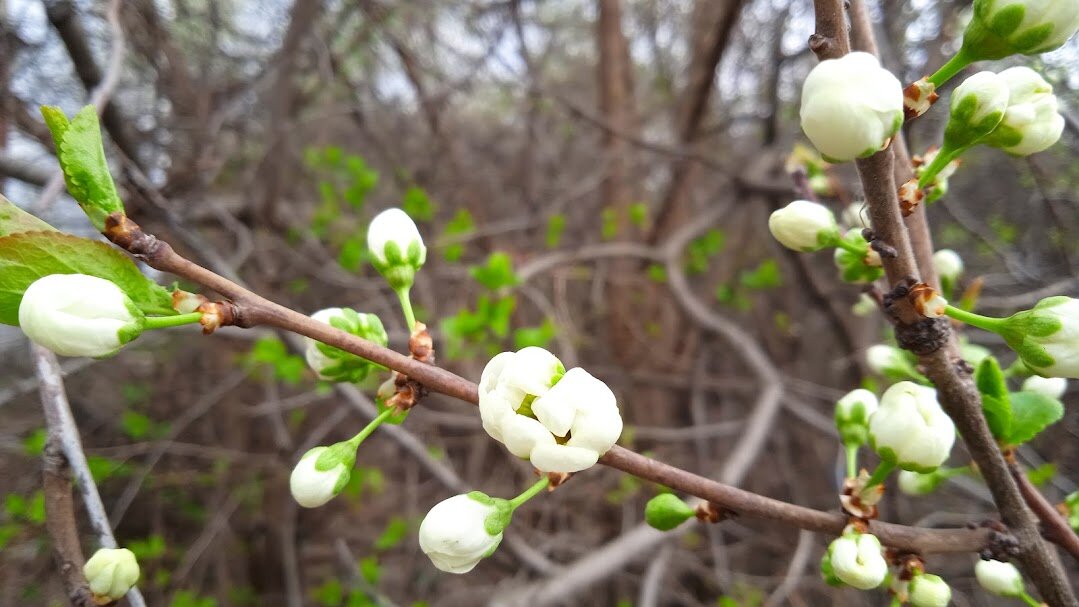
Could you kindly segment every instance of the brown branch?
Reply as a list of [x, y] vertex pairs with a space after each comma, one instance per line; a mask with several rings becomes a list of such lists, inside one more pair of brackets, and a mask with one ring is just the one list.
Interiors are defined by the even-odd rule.
[[[441, 368], [425, 364], [337, 329], [268, 300], [182, 257], [166, 243], [146, 234], [130, 220], [114, 214], [107, 223], [106, 236], [156, 269], [202, 284], [230, 299], [236, 306], [238, 326], [248, 327], [263, 325], [279, 328], [334, 346], [410, 376], [430, 389], [474, 404], [478, 403], [477, 384]], [[838, 534], [847, 523], [842, 514], [818, 511], [764, 497], [678, 469], [617, 446], [599, 460], [606, 465], [718, 504], [741, 515], [772, 520], [807, 529]], [[989, 538], [985, 531], [965, 529], [927, 529], [880, 523], [874, 527], [883, 542], [901, 549], [922, 553], [941, 552], [971, 552], [987, 547]]]
[[1066, 550], [1079, 561], [1079, 537], [1069, 524], [1067, 519], [1056, 509], [1034, 485], [1014, 459], [1009, 459], [1008, 463], [1010, 472], [1018, 485], [1023, 498], [1041, 522], [1045, 536]]
[[[1044, 599], [1052, 605], [1075, 606], [1079, 604], [1071, 590], [1065, 573], [1055, 555], [1042, 540], [1033, 517], [1027, 507], [984, 418], [980, 397], [967, 370], [959, 365], [953, 337], [942, 346], [918, 352], [920, 361], [938, 391], [941, 404], [957, 426], [992, 495], [1003, 520], [1018, 540], [1018, 558]], [[919, 277], [919, 266], [907, 229], [917, 229], [919, 243], [931, 249], [931, 238], [924, 222], [904, 223], [899, 205], [895, 182], [895, 145], [869, 158], [856, 161], [876, 235], [897, 250], [898, 257], [882, 259], [889, 283], [896, 285], [906, 277]], [[849, 48], [844, 24], [842, 0], [815, 0], [817, 32], [810, 43], [821, 60], [843, 55], [842, 49]], [[867, 13], [855, 6], [857, 40], [868, 46], [872, 35]], [[914, 340], [904, 340], [902, 335], [928, 326], [894, 314], [897, 335], [908, 347]], [[814, 40], [827, 42], [814, 45]], [[855, 5], [862, 0], [851, 0]]]
[[44, 455], [44, 496], [47, 530], [52, 541], [54, 553], [65, 590], [71, 604], [77, 607], [97, 607], [82, 571], [85, 560], [80, 543], [76, 524], [70, 470], [63, 456], [59, 441], [51, 434], [47, 440]]

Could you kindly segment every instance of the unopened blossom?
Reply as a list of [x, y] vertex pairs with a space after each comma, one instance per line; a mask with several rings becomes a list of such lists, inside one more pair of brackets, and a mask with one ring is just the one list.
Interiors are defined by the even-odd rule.
[[897, 78], [881, 66], [876, 57], [869, 53], [853, 52], [839, 58], [820, 62], [808, 75], [803, 86], [800, 113], [802, 129], [824, 158], [832, 162], [842, 162], [871, 155], [884, 148], [903, 123], [903, 87]]
[[965, 30], [962, 49], [973, 60], [998, 59], [1014, 54], [1032, 55], [1053, 50], [1063, 45], [1079, 28], [1079, 4], [1073, 0], [975, 0], [972, 19]]
[[338, 443], [331, 446], [318, 446], [306, 452], [292, 471], [290, 478], [290, 489], [293, 497], [299, 505], [308, 508], [313, 508], [321, 506], [328, 502], [342, 490], [349, 480], [356, 456], [355, 448], [349, 450], [346, 443]]
[[1031, 376], [1024, 381], [1022, 385], [1022, 390], [1025, 391], [1035, 392], [1054, 399], [1058, 399], [1062, 398], [1067, 389], [1067, 380], [1059, 377], [1051, 377]]
[[912, 579], [908, 587], [908, 598], [912, 607], [947, 607], [951, 600], [952, 593], [948, 584], [940, 576], [922, 573]]
[[826, 556], [826, 562], [831, 574], [847, 585], [864, 590], [875, 588], [882, 584], [888, 572], [888, 565], [883, 556], [880, 542], [874, 535], [854, 532], [849, 532], [838, 538], [829, 545]]
[[402, 209], [392, 208], [379, 213], [369, 225], [367, 235], [367, 244], [372, 257], [372, 265], [382, 274], [394, 290], [411, 288], [415, 274], [426, 261], [426, 247], [415, 223]]
[[1044, 298], [1032, 309], [1014, 314], [995, 327], [1011, 348], [1017, 352], [1027, 366], [1037, 374], [1047, 377], [1079, 378], [1079, 301], [1065, 296]]
[[1025, 66], [1018, 66], [1002, 71], [998, 76], [1009, 88], [1009, 98], [1006, 112], [997, 127], [981, 141], [1016, 156], [1025, 156], [1046, 150], [1060, 139], [1066, 121], [1059, 112], [1057, 99], [1050, 84], [1035, 71]]
[[123, 345], [141, 335], [145, 320], [144, 315], [118, 286], [112, 282], [98, 277], [80, 274], [52, 274], [36, 280], [24, 292], [19, 308], [19, 326], [31, 341], [60, 355], [71, 356], [101, 357], [115, 354]]
[[135, 584], [138, 580], [140, 575], [140, 569], [135, 556], [133, 552], [125, 548], [101, 548], [86, 562], [83, 568], [83, 572], [95, 601], [103, 604], [119, 601]]
[[804, 200], [796, 200], [784, 207], [775, 211], [770, 215], [768, 225], [773, 236], [786, 247], [796, 251], [805, 252], [817, 251], [834, 243], [839, 237], [838, 227], [834, 214], [827, 208], [817, 203]]
[[964, 266], [962, 259], [956, 252], [950, 249], [942, 249], [935, 252], [932, 258], [934, 269], [941, 278], [954, 282], [963, 274]]
[[944, 132], [944, 147], [948, 150], [958, 150], [972, 145], [993, 131], [1001, 122], [1009, 106], [1009, 87], [1005, 78], [990, 71], [982, 71], [969, 77], [952, 92], [950, 99], [950, 115]]
[[878, 399], [873, 393], [865, 389], [855, 389], [844, 396], [837, 402], [834, 415], [836, 425], [840, 435], [841, 441], [844, 445], [862, 445], [868, 440], [868, 420], [878, 407]]
[[543, 472], [575, 472], [590, 467], [614, 445], [621, 433], [623, 425], [614, 395], [604, 383], [578, 367], [567, 372], [558, 359], [542, 348], [528, 347], [515, 353], [507, 352], [494, 357], [484, 369], [479, 386], [481, 420], [487, 433], [505, 445], [516, 456], [529, 459], [534, 466]]
[[882, 460], [906, 470], [921, 472], [930, 472], [940, 466], [948, 457], [955, 440], [955, 425], [940, 406], [934, 389], [903, 380], [891, 386], [880, 399], [880, 405], [869, 419], [869, 441]]
[[[309, 367], [317, 373], [320, 379], [328, 381], [357, 383], [365, 379], [370, 372], [379, 368], [376, 364], [361, 357], [305, 337], [305, 359]], [[376, 315], [359, 313], [349, 308], [326, 308], [311, 315], [312, 319], [328, 324], [381, 346], [388, 345], [388, 336], [380, 320]]]
[[494, 553], [503, 537], [503, 531], [509, 515], [500, 516], [499, 503], [506, 500], [495, 500], [478, 491], [451, 497], [437, 504], [430, 510], [421, 523], [418, 534], [421, 549], [438, 569], [451, 573], [460, 574], [469, 572], [484, 558]]
[[1008, 562], [992, 560], [979, 560], [975, 567], [975, 573], [978, 583], [987, 591], [998, 596], [1015, 597], [1022, 595], [1025, 591], [1023, 580], [1021, 574], [1015, 566]]

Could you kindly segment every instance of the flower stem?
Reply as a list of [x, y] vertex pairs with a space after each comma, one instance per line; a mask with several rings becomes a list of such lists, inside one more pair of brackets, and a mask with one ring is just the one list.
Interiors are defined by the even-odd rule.
[[855, 478], [858, 472], [857, 465], [857, 457], [859, 446], [854, 444], [845, 446], [846, 454], [847, 478]]
[[950, 317], [970, 325], [990, 332], [999, 333], [1006, 319], [996, 318], [989, 317], [973, 313], [950, 305], [945, 306], [945, 313]]
[[396, 290], [409, 332], [411, 332], [415, 327], [416, 321], [410, 298], [410, 287], [404, 287]]
[[871, 475], [863, 489], [863, 491], [882, 483], [886, 479], [888, 475], [896, 469], [896, 464], [891, 462], [882, 461]]
[[929, 166], [925, 170], [919, 179], [918, 184], [918, 188], [924, 188], [933, 182], [934, 178], [954, 160], [966, 150], [966, 148], [953, 149], [945, 143], [938, 152]]
[[834, 245], [861, 257], [864, 257], [868, 251], [867, 246], [857, 244], [849, 241], [844, 238], [840, 238]]
[[545, 474], [541, 479], [516, 497], [508, 501], [513, 510], [514, 510], [526, 502], [548, 486], [549, 482], [549, 477]]
[[1029, 607], [1042, 607], [1043, 603], [1034, 599], [1031, 595], [1024, 591], [1020, 591], [1022, 592], [1014, 597], [1018, 598], [1026, 603]]
[[370, 422], [356, 435], [347, 441], [351, 445], [356, 448], [386, 420], [394, 413], [394, 408], [388, 408]]
[[960, 50], [947, 62], [932, 75], [927, 80], [937, 88], [940, 87], [964, 68], [971, 64], [972, 60], [969, 56], [965, 48], [960, 48]]
[[144, 329], [159, 329], [198, 323], [202, 316], [202, 312], [192, 312], [192, 313], [168, 316], [145, 317]]

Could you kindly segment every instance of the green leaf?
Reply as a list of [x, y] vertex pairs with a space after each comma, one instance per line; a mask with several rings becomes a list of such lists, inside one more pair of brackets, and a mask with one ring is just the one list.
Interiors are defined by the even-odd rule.
[[41, 110], [56, 145], [59, 161], [69, 191], [97, 229], [103, 232], [106, 216], [115, 212], [124, 213], [124, 208], [116, 189], [106, 161], [99, 123], [95, 106], [85, 106], [70, 122], [58, 107], [43, 106]]
[[410, 217], [419, 222], [430, 221], [434, 216], [435, 206], [428, 194], [424, 189], [416, 186], [410, 186], [403, 196], [402, 208]]
[[1004, 375], [996, 359], [991, 356], [987, 356], [981, 361], [975, 372], [975, 383], [982, 396], [983, 410], [990, 428], [995, 438], [1002, 439], [1011, 433], [1013, 421], [1013, 414], [1006, 382]]
[[775, 259], [769, 258], [763, 261], [756, 269], [741, 271], [739, 279], [742, 285], [750, 289], [761, 290], [782, 286], [782, 278], [779, 267]]
[[18, 326], [18, 310], [24, 291], [37, 279], [50, 274], [85, 274], [109, 280], [122, 289], [142, 312], [163, 315], [172, 315], [176, 313], [171, 306], [171, 296], [167, 290], [144, 276], [127, 255], [107, 244], [58, 232], [25, 232], [0, 237], [0, 323]]
[[550, 319], [545, 319], [543, 323], [536, 327], [523, 327], [514, 330], [513, 335], [515, 349], [519, 350], [525, 347], [534, 346], [546, 348], [550, 342], [555, 336], [555, 326]]
[[1013, 416], [1013, 422], [1010, 432], [1004, 441], [1007, 445], [1018, 445], [1029, 441], [1047, 427], [1060, 420], [1064, 412], [1064, 407], [1060, 401], [1036, 392], [1022, 391], [1010, 394]]
[[0, 194], [0, 237], [23, 232], [42, 231], [56, 231], [52, 226], [32, 215], [22, 210]]
[[383, 533], [375, 541], [374, 548], [381, 551], [390, 549], [398, 545], [408, 535], [409, 527], [407, 520], [398, 516], [391, 518], [391, 519]]
[[485, 266], [471, 266], [469, 270], [472, 277], [483, 286], [491, 290], [497, 290], [503, 287], [509, 287], [517, 284], [518, 279], [513, 270], [511, 258], [504, 252], [494, 252], [488, 258]]
[[546, 246], [549, 248], [555, 248], [559, 246], [564, 231], [566, 226], [566, 217], [562, 214], [554, 214], [549, 217], [546, 232]]

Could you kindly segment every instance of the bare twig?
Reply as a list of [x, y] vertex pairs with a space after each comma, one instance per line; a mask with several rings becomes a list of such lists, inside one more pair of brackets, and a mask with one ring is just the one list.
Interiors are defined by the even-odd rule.
[[1008, 462], [1010, 472], [1018, 485], [1024, 499], [1044, 526], [1044, 534], [1067, 551], [1079, 561], [1079, 537], [1069, 524], [1066, 518], [1059, 512], [1052, 505], [1033, 484], [1016, 461], [1013, 459]]
[[[57, 458], [65, 459], [78, 486], [92, 527], [100, 545], [106, 548], [116, 548], [117, 544], [95, 483], [89, 469], [75, 422], [70, 409], [56, 357], [49, 351], [32, 343], [31, 349], [47, 425], [47, 442], [53, 450], [46, 453], [47, 515], [50, 532], [53, 536], [70, 597], [75, 600], [69, 580], [76, 576], [81, 586], [85, 588], [86, 582], [82, 575], [83, 555], [79, 547], [73, 508], [69, 503], [65, 505], [57, 474], [48, 472], [59, 470], [64, 465], [55, 463]], [[138, 588], [133, 587], [126, 596], [133, 607], [145, 607], [145, 602]], [[65, 498], [70, 502], [70, 483]], [[64, 533], [72, 533], [74, 537], [66, 537]]]

